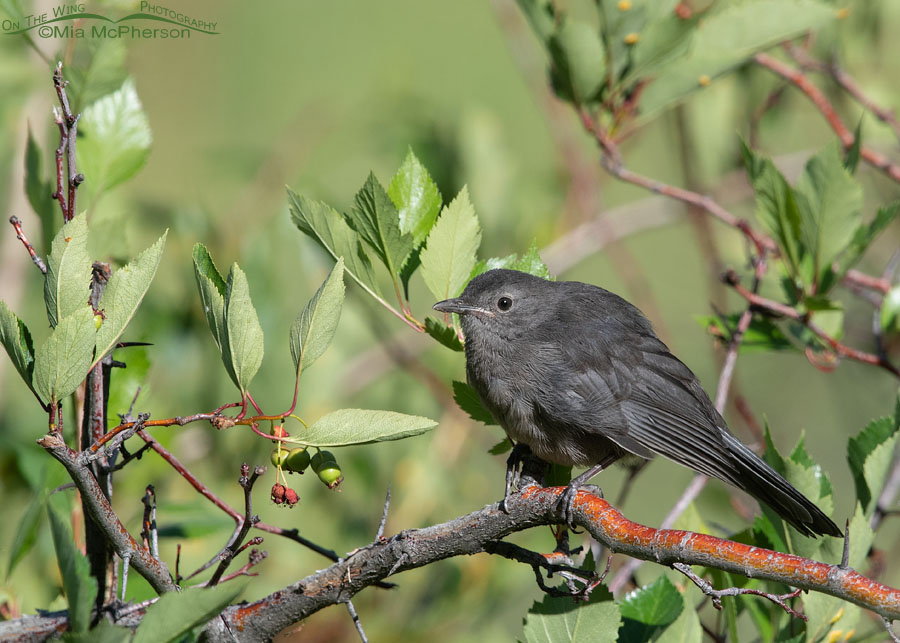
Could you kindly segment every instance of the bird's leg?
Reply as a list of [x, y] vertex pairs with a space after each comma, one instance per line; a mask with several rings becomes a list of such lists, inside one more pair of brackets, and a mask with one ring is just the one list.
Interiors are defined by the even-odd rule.
[[507, 501], [513, 488], [518, 489], [518, 485], [522, 462], [531, 452], [529, 447], [523, 443], [519, 442], [514, 444], [506, 463], [506, 468], [505, 491], [504, 496], [500, 504], [500, 508], [504, 513], [508, 513]]
[[[619, 454], [608, 454], [603, 460], [590, 468], [572, 480], [561, 495], [559, 501], [561, 512], [566, 525], [575, 533], [575, 528], [573, 523], [574, 517], [574, 501], [578, 491], [586, 482], [609, 466], [619, 458]], [[593, 493], [603, 499], [602, 490], [598, 487], [591, 485]]]

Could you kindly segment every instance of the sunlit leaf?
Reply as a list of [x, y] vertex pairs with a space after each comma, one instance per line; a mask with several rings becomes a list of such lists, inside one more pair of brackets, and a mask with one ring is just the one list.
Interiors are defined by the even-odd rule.
[[34, 364], [34, 350], [31, 335], [26, 325], [7, 306], [5, 302], [0, 301], [0, 343], [4, 346], [14, 366], [27, 385], [32, 388]]
[[340, 317], [344, 296], [343, 272], [344, 268], [343, 258], [340, 258], [329, 275], [303, 309], [296, 319], [290, 330], [290, 349], [298, 376], [325, 352], [335, 333]]
[[51, 327], [55, 327], [60, 319], [87, 305], [89, 301], [92, 263], [87, 250], [88, 232], [86, 214], [82, 213], [60, 228], [52, 243], [52, 248], [48, 259], [44, 285], [44, 296], [48, 317]]
[[264, 337], [257, 313], [251, 301], [249, 286], [245, 274], [235, 262], [232, 267], [226, 283], [225, 304], [225, 321], [227, 329], [228, 347], [235, 378], [235, 383], [244, 393], [260, 367], [264, 352]]
[[438, 423], [428, 418], [381, 410], [341, 409], [325, 415], [305, 429], [295, 433], [292, 437], [305, 445], [323, 447], [341, 446], [355, 444], [366, 444], [375, 442], [402, 439], [418, 435], [434, 428]]
[[46, 405], [53, 400], [59, 401], [73, 392], [86, 376], [92, 362], [95, 345], [96, 332], [93, 310], [86, 304], [83, 308], [63, 318], [44, 343], [36, 350], [33, 377], [34, 389]]
[[592, 643], [598, 641], [615, 641], [621, 621], [618, 605], [612, 600], [612, 596], [601, 586], [594, 591], [586, 603], [573, 601], [571, 598], [546, 596], [540, 601], [534, 603], [525, 616], [523, 634], [527, 643]]
[[422, 272], [426, 284], [436, 298], [444, 299], [458, 295], [466, 283], [475, 264], [476, 252], [481, 240], [480, 227], [465, 186], [459, 194], [443, 211], [428, 237], [426, 248], [421, 252]]
[[96, 337], [97, 347], [94, 364], [113, 348], [128, 324], [134, 316], [155, 275], [163, 253], [167, 235], [167, 231], [152, 245], [131, 262], [115, 271], [104, 289], [100, 302], [100, 307], [104, 316]]
[[388, 188], [388, 193], [398, 211], [400, 232], [412, 235], [414, 246], [418, 246], [426, 239], [438, 216], [442, 202], [440, 192], [428, 172], [410, 148], [406, 158], [392, 179]]
[[165, 643], [178, 640], [195, 627], [207, 622], [218, 614], [244, 591], [246, 583], [230, 582], [210, 588], [189, 588], [179, 592], [169, 592], [162, 595], [159, 600], [148, 608], [134, 637], [133, 643]]
[[413, 239], [412, 234], [401, 232], [398, 211], [387, 192], [374, 175], [370, 174], [365, 184], [356, 195], [354, 207], [349, 216], [352, 226], [377, 254], [395, 280], [399, 280], [400, 271], [413, 248]]

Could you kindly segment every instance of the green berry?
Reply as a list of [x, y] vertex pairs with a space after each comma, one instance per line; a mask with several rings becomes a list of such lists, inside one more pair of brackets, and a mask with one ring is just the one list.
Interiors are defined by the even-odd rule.
[[336, 463], [336, 457], [329, 451], [318, 451], [311, 459], [311, 464], [314, 471], [318, 472], [321, 467], [328, 463]]
[[896, 286], [887, 293], [884, 298], [881, 306], [880, 321], [883, 332], [887, 335], [892, 335], [900, 333], [900, 286]]
[[270, 459], [273, 465], [277, 467], [283, 467], [288, 456], [288, 451], [285, 449], [276, 449], [271, 452]]
[[316, 471], [320, 480], [327, 485], [329, 489], [334, 489], [342, 482], [343, 478], [342, 471], [336, 463], [326, 463]]
[[298, 473], [303, 473], [310, 464], [311, 458], [308, 451], [303, 447], [293, 448], [288, 454], [282, 466], [289, 470]]

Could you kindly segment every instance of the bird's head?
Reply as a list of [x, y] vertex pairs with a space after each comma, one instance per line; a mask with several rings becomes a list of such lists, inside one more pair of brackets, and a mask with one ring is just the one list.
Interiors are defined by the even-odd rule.
[[436, 311], [459, 314], [464, 334], [471, 339], [493, 334], [508, 339], [513, 339], [540, 323], [551, 313], [553, 307], [549, 305], [548, 294], [554, 283], [518, 270], [494, 269], [481, 274], [471, 280], [459, 297], [438, 302], [433, 307]]

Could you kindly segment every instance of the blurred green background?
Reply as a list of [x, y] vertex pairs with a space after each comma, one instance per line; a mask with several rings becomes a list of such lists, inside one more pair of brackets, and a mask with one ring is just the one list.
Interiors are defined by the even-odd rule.
[[[216, 35], [193, 34], [189, 40], [33, 40], [0, 34], [0, 200], [3, 216], [18, 215], [36, 246], [42, 247], [40, 224], [22, 193], [25, 136], [29, 125], [43, 148], [47, 177], [56, 143], [50, 61], [100, 60], [114, 67], [120, 59], [135, 83], [153, 132], [152, 153], [140, 174], [97, 201], [81, 198], [91, 217], [95, 258], [128, 259], [170, 228], [164, 262], [125, 339], [148, 342], [149, 374], [135, 409], [160, 418], [210, 410], [237, 397], [222, 368], [197, 297], [189, 251], [196, 240], [207, 244], [222, 271], [236, 260], [247, 273], [266, 338], [266, 359], [251, 389], [264, 410], [277, 412], [289, 406], [294, 380], [286, 335], [296, 314], [325, 276], [332, 263], [289, 222], [284, 186], [345, 209], [371, 169], [386, 183], [411, 147], [434, 175], [446, 202], [466, 183], [483, 227], [482, 257], [523, 252], [535, 238], [555, 276], [604, 285], [643, 307], [665, 340], [714, 394], [721, 356], [694, 316], [740, 306], [717, 281], [722, 267], [746, 270], [746, 250], [741, 235], [676, 204], [615, 182], [600, 170], [597, 151], [572, 112], [546, 89], [544, 54], [512, 2], [408, 0], [316, 3], [276, 0], [266, 3], [191, 2], [184, 12], [218, 22]], [[471, 422], [451, 402], [449, 383], [464, 378], [463, 359], [415, 333], [351, 286], [335, 342], [302, 381], [298, 413], [310, 420], [339, 407], [381, 408], [424, 415], [440, 420], [437, 430], [415, 439], [337, 451], [347, 478], [336, 494], [310, 476], [290, 479], [302, 498], [294, 510], [277, 509], [267, 499], [272, 472], [257, 486], [254, 509], [266, 522], [299, 529], [303, 535], [340, 553], [371, 542], [389, 484], [393, 495], [386, 533], [440, 522], [498, 500], [502, 492], [504, 458], [486, 454], [502, 433]], [[805, 430], [809, 450], [835, 482], [838, 523], [852, 512], [852, 482], [845, 460], [846, 440], [871, 418], [891, 412], [897, 382], [882, 371], [845, 361], [832, 374], [817, 371], [799, 354], [753, 354], [740, 357], [736, 387], [758, 419], [768, 421], [781, 450], [789, 449]], [[371, 640], [511, 640], [520, 632], [523, 613], [540, 594], [529, 568], [484, 555], [450, 560], [396, 576], [397, 590], [367, 590], [353, 600]], [[754, 204], [742, 174], [737, 134], [749, 135], [751, 117], [779, 81], [763, 70], [750, 68], [731, 75], [647, 124], [622, 147], [629, 167], [656, 178], [710, 193], [736, 212], [751, 218]], [[182, 574], [212, 557], [230, 536], [232, 524], [152, 454], [118, 474], [114, 506], [135, 534], [139, 531], [144, 485], [157, 486], [162, 556], [173, 567], [176, 545], [182, 543]], [[31, 496], [28, 484], [50, 460], [35, 444], [47, 422], [5, 357], [0, 364], [0, 495], [3, 499], [0, 552], [8, 551]], [[878, 102], [898, 104], [900, 4], [888, 2], [850, 2], [851, 14], [830, 34], [846, 67]], [[154, 434], [219, 495], [239, 508], [243, 494], [236, 482], [241, 461], [267, 465], [271, 444], [238, 427], [222, 433], [202, 424], [154, 430]], [[757, 144], [794, 178], [808, 156], [831, 140], [830, 130], [804, 97], [789, 89], [759, 123]], [[8, 226], [0, 238], [0, 296], [30, 325], [38, 343], [45, 335], [40, 277]], [[36, 547], [0, 588], [24, 612], [63, 605], [51, 537], [43, 528]], [[632, 520], [658, 525], [693, 473], [658, 460], [637, 481], [623, 509]], [[327, 565], [326, 559], [268, 534], [262, 548], [270, 553], [243, 597], [251, 601]], [[731, 491], [713, 481], [697, 503], [717, 535], [740, 529], [747, 523], [730, 505]], [[355, 640], [353, 625], [341, 606], [316, 614], [303, 625], [300, 640]], [[845, 293], [848, 343], [871, 351], [871, 306]], [[900, 192], [895, 184], [863, 166], [868, 216]], [[867, 255], [860, 268], [880, 275], [900, 237], [894, 225]], [[897, 149], [889, 131], [869, 116], [863, 121], [866, 143], [883, 150]], [[413, 313], [422, 320], [434, 302], [418, 276], [412, 286]], [[513, 539], [541, 551], [554, 546], [548, 529], [535, 529]], [[617, 469], [598, 478], [608, 498], [616, 498], [625, 474]], [[746, 443], [758, 439], [731, 408], [726, 417]], [[710, 233], [723, 263], [712, 266], [700, 239]], [[96, 6], [117, 16], [137, 9], [137, 3], [121, 2]], [[133, 598], [148, 597], [151, 591], [133, 574], [128, 587]], [[860, 121], [858, 106], [838, 100], [848, 124]], [[589, 251], [579, 258], [560, 241], [586, 240]], [[875, 543], [888, 549], [898, 530], [888, 524]], [[660, 568], [644, 565], [637, 578], [652, 581]], [[900, 572], [890, 565], [882, 580], [897, 586]], [[596, 238], [572, 230], [593, 220]]]

